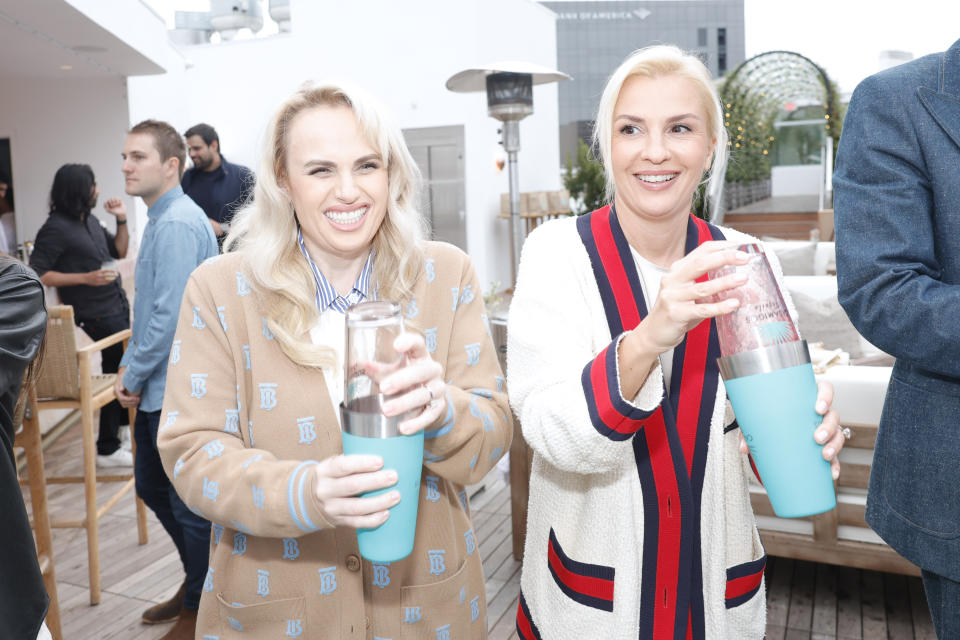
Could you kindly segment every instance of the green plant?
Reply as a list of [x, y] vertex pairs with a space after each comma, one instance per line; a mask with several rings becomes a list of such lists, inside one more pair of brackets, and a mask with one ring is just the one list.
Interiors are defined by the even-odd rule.
[[605, 205], [605, 174], [602, 164], [595, 159], [590, 149], [583, 141], [579, 139], [576, 162], [572, 164], [568, 153], [566, 168], [564, 172], [563, 181], [565, 187], [570, 194], [571, 208], [574, 214], [579, 215], [590, 212]]
[[484, 292], [483, 297], [485, 307], [490, 311], [494, 310], [500, 303], [502, 298], [500, 289], [501, 285], [501, 281], [491, 281], [491, 282], [486, 292]]
[[692, 202], [691, 211], [695, 216], [704, 220], [709, 220], [710, 214], [708, 201], [706, 197], [706, 192], [708, 184], [704, 182], [699, 185], [694, 193]]
[[728, 130], [730, 155], [726, 175], [726, 181], [747, 183], [769, 178], [771, 169], [769, 153], [775, 140], [773, 116], [769, 111], [766, 95], [762, 92], [755, 92], [740, 86], [731, 86], [727, 81], [721, 90], [721, 94], [724, 108], [724, 123]]

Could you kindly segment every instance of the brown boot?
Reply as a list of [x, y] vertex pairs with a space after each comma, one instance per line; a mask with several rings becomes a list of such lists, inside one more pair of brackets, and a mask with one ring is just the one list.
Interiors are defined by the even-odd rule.
[[190, 610], [183, 608], [181, 611], [176, 623], [167, 634], [163, 636], [160, 640], [194, 640], [195, 636], [197, 620], [197, 610]]
[[142, 617], [142, 622], [146, 624], [156, 624], [172, 622], [178, 619], [181, 611], [185, 594], [186, 582], [184, 581], [176, 593], [167, 601], [154, 605], [143, 612]]

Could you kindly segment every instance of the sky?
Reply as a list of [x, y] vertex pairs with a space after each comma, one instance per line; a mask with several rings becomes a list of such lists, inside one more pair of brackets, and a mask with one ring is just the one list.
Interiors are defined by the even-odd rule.
[[819, 65], [839, 84], [841, 92], [850, 92], [864, 78], [879, 70], [879, 53], [884, 50], [898, 50], [910, 52], [916, 57], [945, 50], [960, 37], [960, 0], [796, 0], [745, 0], [745, 43], [747, 58], [765, 51], [781, 49], [801, 53]]
[[[790, 50], [803, 54], [825, 69], [828, 75], [837, 82], [842, 92], [849, 93], [865, 77], [879, 70], [880, 51], [897, 50], [911, 52], [914, 57], [945, 50], [960, 37], [960, 0], [744, 0], [745, 24], [745, 46], [747, 58], [769, 50]], [[209, 10], [209, 0], [146, 0], [172, 27], [175, 10]], [[276, 33], [277, 29], [267, 11], [268, 2], [264, 1], [264, 33]]]

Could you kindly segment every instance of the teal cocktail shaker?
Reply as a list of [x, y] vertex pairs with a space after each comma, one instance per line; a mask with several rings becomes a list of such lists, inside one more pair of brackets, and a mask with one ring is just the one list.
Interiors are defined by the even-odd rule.
[[776, 515], [783, 517], [804, 517], [832, 510], [836, 505], [836, 496], [829, 462], [822, 457], [822, 447], [814, 441], [813, 433], [823, 419], [815, 410], [817, 386], [806, 342], [799, 338], [765, 255], [757, 244], [748, 244], [737, 248], [751, 254], [751, 260], [744, 266], [728, 266], [710, 273], [711, 280], [741, 270], [747, 273], [747, 283], [718, 295], [718, 300], [736, 296], [740, 301], [739, 307], [731, 313], [716, 318], [721, 355], [718, 363], [729, 400], [762, 482]]
[[397, 485], [361, 495], [372, 496], [399, 489], [401, 501], [391, 508], [388, 519], [375, 529], [357, 529], [357, 536], [360, 555], [373, 562], [382, 563], [397, 561], [409, 555], [414, 547], [423, 458], [424, 434], [404, 435], [399, 433], [399, 424], [408, 415], [384, 416], [382, 410], [383, 403], [390, 399], [380, 392], [379, 383], [384, 377], [405, 365], [404, 358], [393, 349], [393, 341], [404, 331], [399, 305], [381, 301], [361, 302], [348, 309], [346, 316], [345, 394], [341, 408], [342, 446], [345, 454], [373, 454], [383, 457], [383, 468], [397, 471]]

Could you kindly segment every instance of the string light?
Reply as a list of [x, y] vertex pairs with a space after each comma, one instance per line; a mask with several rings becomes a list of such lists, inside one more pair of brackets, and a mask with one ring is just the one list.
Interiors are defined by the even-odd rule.
[[[831, 84], [821, 69], [799, 54], [778, 52], [757, 55], [739, 67], [726, 81], [722, 87], [725, 125], [730, 132], [727, 144], [731, 151], [737, 149], [730, 167], [734, 175], [728, 174], [728, 180], [756, 180], [769, 175], [769, 157], [777, 140], [774, 124], [785, 109], [790, 112], [784, 119], [795, 120], [817, 116], [809, 112], [811, 108], [822, 107], [825, 134], [833, 136], [831, 124], [833, 114], [830, 99], [821, 104], [824, 87], [829, 93]], [[815, 102], [808, 100], [816, 94], [822, 96]]]

